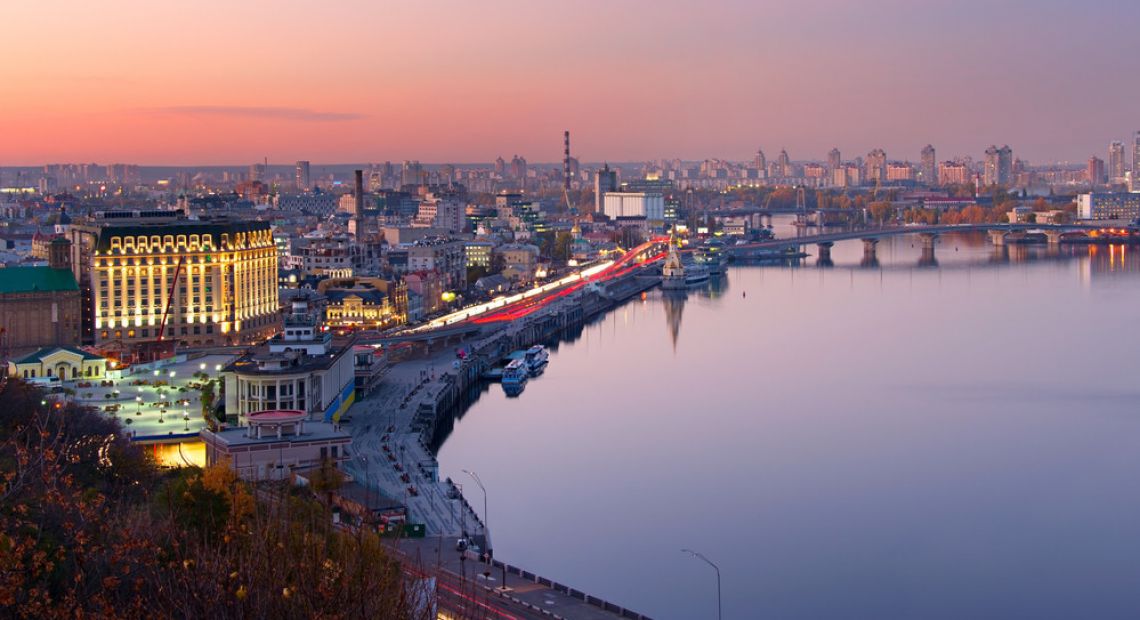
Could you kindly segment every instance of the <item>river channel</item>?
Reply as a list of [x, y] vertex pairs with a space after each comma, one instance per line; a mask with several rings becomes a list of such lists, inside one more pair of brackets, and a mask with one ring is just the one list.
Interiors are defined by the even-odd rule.
[[482, 493], [462, 469], [476, 470], [485, 485], [496, 557], [657, 618], [715, 618], [717, 598], [714, 570], [680, 550], [699, 550], [722, 569], [724, 618], [1134, 618], [1140, 616], [1140, 313], [1140, 250], [1120, 247], [993, 247], [986, 235], [941, 237], [931, 267], [916, 237], [885, 238], [878, 248], [878, 267], [860, 267], [864, 249], [858, 241], [836, 244], [832, 266], [732, 265], [726, 277], [676, 299], [655, 290], [621, 306], [552, 348], [549, 368], [517, 398], [506, 398], [495, 384], [464, 412], [439, 451], [441, 474], [461, 483], [471, 504], [481, 509]]

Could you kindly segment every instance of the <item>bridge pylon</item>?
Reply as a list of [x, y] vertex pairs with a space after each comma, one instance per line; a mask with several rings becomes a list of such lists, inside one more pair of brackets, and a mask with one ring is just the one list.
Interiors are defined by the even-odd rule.
[[820, 267], [832, 267], [831, 249], [835, 243], [828, 241], [817, 243], [818, 252], [816, 265]]

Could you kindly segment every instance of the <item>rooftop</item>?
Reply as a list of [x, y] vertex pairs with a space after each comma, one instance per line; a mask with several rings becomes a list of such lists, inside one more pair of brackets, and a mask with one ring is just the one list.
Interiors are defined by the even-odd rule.
[[83, 350], [71, 347], [58, 347], [48, 347], [42, 348], [15, 361], [14, 363], [19, 364], [36, 363], [41, 361], [44, 357], [61, 350], [70, 352], [80, 356], [85, 360], [97, 360], [104, 359], [103, 357]]
[[0, 294], [15, 293], [65, 291], [79, 291], [78, 287], [72, 272], [67, 269], [58, 269], [42, 266], [35, 267], [12, 267], [0, 269]]
[[279, 438], [275, 433], [260, 438], [248, 435], [249, 427], [231, 427], [217, 431], [203, 430], [201, 435], [205, 438], [212, 437], [219, 443], [228, 447], [249, 445], [305, 442], [316, 441], [337, 441], [342, 440], [347, 443], [351, 441], [351, 437], [348, 432], [339, 430], [338, 426], [331, 423], [306, 420], [302, 434], [287, 434]]

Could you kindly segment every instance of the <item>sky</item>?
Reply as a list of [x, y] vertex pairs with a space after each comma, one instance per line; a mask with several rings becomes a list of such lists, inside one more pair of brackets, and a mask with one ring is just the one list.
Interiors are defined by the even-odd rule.
[[562, 130], [571, 130], [573, 154], [585, 162], [720, 158], [745, 160], [761, 147], [771, 159], [784, 147], [794, 159], [823, 159], [834, 146], [848, 159], [882, 147], [891, 159], [916, 160], [923, 145], [934, 143], [940, 159], [981, 154], [989, 144], [1012, 145], [1015, 155], [1033, 163], [1105, 157], [1109, 140], [1129, 141], [1140, 125], [1140, 81], [1133, 78], [1140, 42], [1132, 31], [1140, 19], [1140, 3], [1123, 0], [706, 0], [517, 1], [421, 0], [414, 2], [261, 0], [4, 0], [0, 55], [0, 166], [64, 162], [120, 162], [159, 165], [286, 163], [301, 159], [324, 163], [384, 161], [485, 162], [518, 154], [533, 162], [560, 161]]

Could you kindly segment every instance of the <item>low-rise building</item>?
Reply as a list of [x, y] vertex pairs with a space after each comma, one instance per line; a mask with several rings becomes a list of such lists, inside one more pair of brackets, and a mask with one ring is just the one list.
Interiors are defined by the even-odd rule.
[[92, 379], [102, 378], [106, 374], [107, 362], [106, 358], [72, 347], [45, 347], [13, 361], [9, 361], [8, 374], [25, 379], [48, 377], [57, 377], [61, 380]]
[[236, 415], [240, 425], [250, 414], [261, 411], [283, 409], [303, 411], [310, 418], [335, 422], [354, 400], [354, 360], [351, 354], [353, 343], [334, 344], [331, 333], [319, 331], [316, 315], [309, 313], [308, 301], [298, 300], [293, 303], [293, 313], [285, 318], [283, 331], [268, 342], [234, 361], [223, 370], [227, 415]]
[[1078, 195], [1077, 204], [1078, 218], [1084, 220], [1121, 220], [1134, 221], [1140, 218], [1140, 194], [1130, 193], [1086, 193]]
[[635, 217], [642, 218], [652, 221], [664, 221], [664, 198], [662, 194], [641, 192], [606, 192], [603, 201], [603, 213], [607, 216], [614, 219]]
[[214, 431], [204, 430], [200, 433], [205, 445], [207, 466], [227, 462], [242, 479], [253, 481], [290, 479], [293, 473], [302, 473], [314, 470], [326, 463], [336, 465], [349, 459], [348, 448], [351, 444], [351, 436], [335, 423], [312, 421], [304, 410], [262, 410], [245, 415], [246, 425]]
[[495, 244], [489, 241], [480, 241], [473, 240], [466, 241], [464, 247], [465, 251], [466, 267], [471, 268], [475, 267], [490, 268], [492, 263], [492, 257]]
[[507, 244], [500, 247], [495, 251], [502, 257], [504, 268], [501, 275], [511, 280], [526, 282], [534, 279], [540, 251], [537, 246], [529, 244]]
[[[406, 323], [406, 300], [403, 304], [389, 295], [388, 288], [402, 288], [403, 284], [392, 287], [381, 288], [368, 281], [359, 281], [345, 287], [339, 286], [322, 289], [328, 301], [325, 310], [325, 324], [332, 328], [364, 328], [381, 329]], [[406, 289], [401, 292], [406, 295]]]
[[48, 266], [32, 267], [12, 267], [0, 269], [0, 344], [12, 351], [28, 350], [50, 346], [76, 346], [81, 341], [81, 293], [69, 264], [70, 243], [60, 238], [53, 241]]

